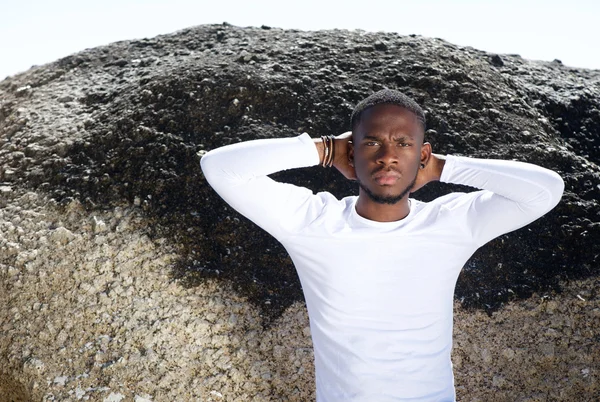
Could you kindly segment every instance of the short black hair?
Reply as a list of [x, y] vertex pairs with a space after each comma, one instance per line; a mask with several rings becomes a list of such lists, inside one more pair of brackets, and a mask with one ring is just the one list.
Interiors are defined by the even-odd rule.
[[387, 89], [383, 89], [367, 97], [357, 104], [351, 116], [351, 130], [353, 131], [360, 121], [363, 112], [368, 109], [377, 105], [384, 104], [393, 104], [404, 108], [415, 114], [418, 120], [422, 125], [424, 132], [426, 125], [426, 119], [423, 109], [413, 99], [402, 93], [396, 90]]

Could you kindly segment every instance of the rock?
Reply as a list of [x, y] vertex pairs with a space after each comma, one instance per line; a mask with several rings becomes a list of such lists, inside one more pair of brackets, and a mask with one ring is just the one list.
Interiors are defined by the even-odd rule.
[[67, 229], [63, 227], [59, 227], [55, 229], [49, 234], [49, 238], [52, 242], [62, 244], [64, 245], [76, 237], [72, 232]]
[[542, 343], [544, 344], [540, 344], [539, 348], [542, 355], [548, 357], [554, 357], [555, 353], [555, 347], [553, 344], [549, 343]]
[[513, 360], [515, 356], [515, 353], [512, 349], [508, 348], [507, 348], [502, 351], [502, 355], [507, 359], [509, 360]]
[[107, 230], [107, 226], [105, 222], [101, 219], [95, 216], [93, 218], [93, 224], [94, 232], [97, 233], [101, 233], [106, 231]]
[[492, 55], [491, 60], [492, 65], [497, 66], [495, 67], [500, 67], [504, 66], [504, 62], [500, 56], [498, 55]]
[[382, 51], [386, 51], [388, 48], [387, 44], [385, 42], [381, 41], [378, 41], [374, 43], [374, 48], [377, 50]]
[[[458, 399], [519, 400], [539, 395], [559, 400], [591, 399], [598, 394], [596, 366], [600, 363], [593, 347], [600, 327], [597, 291], [599, 244], [600, 72], [550, 63], [525, 60], [515, 55], [496, 55], [414, 35], [337, 31], [304, 32], [262, 28], [239, 28], [228, 24], [195, 27], [155, 38], [120, 42], [84, 51], [0, 81], [0, 269], [2, 284], [0, 318], [0, 401], [19, 393], [23, 400], [62, 399], [218, 400], [314, 400], [314, 387], [310, 333], [300, 285], [283, 247], [224, 204], [206, 183], [198, 166], [199, 156], [214, 147], [251, 139], [290, 136], [305, 131], [314, 136], [346, 131], [354, 104], [382, 87], [401, 89], [427, 109], [428, 135], [435, 152], [530, 161], [557, 170], [567, 182], [562, 204], [540, 221], [494, 241], [477, 252], [465, 266], [458, 283], [455, 328], [461, 341], [455, 346]], [[340, 196], [356, 192], [356, 186], [333, 172], [315, 168], [284, 172], [274, 177]], [[452, 190], [471, 191], [437, 183], [426, 187], [414, 196], [427, 200]]]
[[64, 95], [66, 96], [62, 96], [57, 99], [59, 103], [60, 102], [63, 103], [72, 102], [74, 99], [74, 97], [70, 95]]
[[494, 376], [492, 380], [492, 386], [496, 388], [500, 388], [504, 386], [506, 383], [505, 379], [501, 376]]
[[29, 358], [25, 363], [25, 367], [36, 371], [43, 371], [45, 367], [45, 364], [40, 360], [36, 358]]
[[103, 399], [103, 402], [118, 402], [122, 401], [125, 397], [126, 396], [122, 394], [117, 392], [111, 392], [107, 397]]
[[485, 364], [489, 364], [492, 363], [493, 358], [492, 357], [491, 352], [487, 349], [485, 349], [481, 351], [481, 357], [483, 361]]
[[26, 94], [30, 94], [31, 92], [32, 87], [30, 85], [26, 85], [22, 87], [16, 89], [15, 94], [18, 96], [22, 96]]
[[60, 376], [55, 378], [54, 377], [53, 383], [60, 386], [64, 386], [66, 383], [68, 379], [68, 377], [64, 376]]
[[[164, 60], [151, 81], [135, 74], [122, 82], [131, 89], [127, 99], [111, 83], [102, 62], [105, 53], [91, 49], [84, 55], [91, 63], [61, 81], [64, 88], [54, 96], [86, 99], [80, 104], [72, 102], [82, 114], [56, 110], [51, 116], [63, 114], [86, 133], [64, 131], [53, 140], [60, 145], [58, 154], [41, 139], [11, 153], [29, 152], [33, 161], [4, 168], [3, 179], [32, 186], [49, 186], [57, 199], [73, 198], [87, 204], [101, 205], [133, 202], [188, 251], [175, 275], [192, 284], [211, 276], [232, 282], [270, 316], [275, 317], [289, 304], [302, 299], [299, 283], [283, 248], [243, 218], [240, 225], [225, 219], [227, 208], [205, 182], [198, 167], [198, 155], [220, 145], [250, 139], [293, 135], [299, 130], [313, 133], [346, 131], [351, 107], [372, 91], [376, 83], [406, 91], [428, 110], [428, 134], [437, 152], [526, 160], [557, 170], [568, 183], [564, 201], [552, 213], [523, 230], [502, 237], [478, 251], [464, 269], [457, 286], [457, 295], [467, 305], [494, 310], [512, 298], [529, 297], [534, 291], [556, 290], [561, 277], [595, 275], [587, 266], [597, 260], [600, 225], [586, 217], [599, 214], [600, 188], [591, 184], [599, 180], [597, 134], [600, 129], [597, 88], [584, 83], [599, 80], [595, 72], [565, 68], [554, 63], [530, 62], [514, 56], [464, 50], [437, 39], [339, 31], [307, 33], [269, 29], [242, 29], [230, 26], [205, 26], [172, 35], [169, 43], [159, 38], [133, 44], [126, 60]], [[309, 183], [314, 191], [329, 190], [340, 196], [357, 191], [353, 184], [315, 169], [282, 173], [278, 177], [300, 184]], [[15, 97], [5, 129], [12, 131], [18, 127], [19, 137], [48, 129], [18, 125], [19, 99]], [[428, 200], [449, 191], [448, 186], [428, 185], [415, 196]], [[184, 47], [204, 53], [200, 59], [159, 55], [165, 45], [173, 55]], [[83, 95], [75, 94], [76, 83], [87, 89], [83, 70], [103, 81]], [[360, 73], [363, 57], [373, 61], [368, 77]], [[122, 47], [114, 46], [112, 60], [125, 60]], [[123, 64], [120, 71], [139, 70], [142, 62]], [[189, 260], [202, 270], [185, 270]], [[502, 64], [502, 70], [489, 70], [489, 63]], [[249, 274], [246, 266], [262, 266], [260, 270]], [[264, 256], [251, 250], [273, 250]], [[35, 93], [32, 99], [41, 101], [43, 93]], [[269, 49], [250, 44], [269, 43]], [[159, 67], [147, 64], [148, 73]], [[263, 73], [275, 69], [277, 76]], [[302, 53], [304, 62], [295, 61]]]

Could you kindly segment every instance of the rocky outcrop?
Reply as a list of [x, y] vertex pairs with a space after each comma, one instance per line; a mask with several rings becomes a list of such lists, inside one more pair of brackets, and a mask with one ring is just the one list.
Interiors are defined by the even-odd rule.
[[[455, 345], [455, 355], [462, 357], [456, 381], [464, 381], [464, 395], [484, 395], [490, 383], [510, 400], [537, 393], [591, 396], [597, 389], [597, 360], [576, 361], [577, 371], [542, 373], [541, 367], [574, 359], [577, 353], [590, 353], [588, 340], [600, 335], [583, 322], [598, 322], [597, 280], [600, 231], [600, 71], [567, 68], [558, 61], [548, 63], [525, 60], [516, 55], [494, 55], [436, 39], [381, 33], [337, 31], [306, 32], [218, 25], [196, 27], [156, 38], [122, 42], [84, 51], [0, 82], [0, 159], [2, 303], [2, 329], [0, 391], [38, 400], [123, 398], [161, 400], [250, 400], [287, 399], [308, 400], [312, 391], [311, 354], [299, 283], [284, 250], [271, 238], [226, 206], [204, 181], [198, 161], [202, 153], [217, 146], [250, 139], [295, 135], [304, 131], [317, 135], [347, 131], [352, 107], [371, 92], [388, 86], [414, 97], [427, 111], [428, 137], [436, 152], [529, 161], [558, 171], [566, 181], [565, 198], [550, 214], [520, 231], [505, 235], [479, 250], [467, 264], [457, 284], [457, 329], [471, 337], [490, 324], [500, 331], [513, 331], [510, 320], [532, 326], [528, 333], [545, 336], [533, 321], [546, 313], [547, 302], [561, 300], [566, 310], [547, 317], [554, 332], [539, 351], [523, 342], [517, 351], [480, 350], [463, 342]], [[316, 168], [277, 174], [277, 178], [342, 195], [357, 191], [336, 172]], [[536, 367], [528, 384], [504, 371], [485, 378], [467, 375], [468, 370], [506, 360], [504, 370], [514, 370], [529, 358]], [[415, 198], [430, 199], [458, 187], [435, 184], [418, 191]], [[579, 340], [560, 346], [555, 338], [579, 332]], [[557, 384], [554, 379], [583, 377], [582, 382]]]

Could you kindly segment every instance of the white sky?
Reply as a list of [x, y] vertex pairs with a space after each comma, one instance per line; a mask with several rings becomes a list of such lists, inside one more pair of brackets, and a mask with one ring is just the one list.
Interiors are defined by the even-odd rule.
[[397, 32], [403, 35], [414, 34], [440, 38], [459, 45], [467, 45], [490, 52], [519, 54], [527, 59], [548, 60], [559, 59], [568, 66], [600, 69], [600, 0], [498, 0], [494, 1], [476, 0], [361, 0], [307, 0], [296, 2], [265, 0], [254, 1], [248, 0], [105, 0], [101, 1], [71, 0], [0, 0], [0, 79], [38, 65], [47, 63], [81, 50], [121, 40], [150, 37], [201, 24], [228, 22], [238, 26], [253, 26], [268, 25], [274, 27], [312, 30], [337, 28]]

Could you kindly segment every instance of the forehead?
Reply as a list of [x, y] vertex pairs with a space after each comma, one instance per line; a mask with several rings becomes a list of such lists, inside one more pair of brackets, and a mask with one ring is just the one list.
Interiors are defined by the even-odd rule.
[[416, 115], [411, 111], [403, 107], [392, 104], [380, 104], [365, 110], [362, 114], [359, 122], [356, 127], [354, 134], [364, 138], [365, 134], [370, 136], [391, 134], [396, 135], [406, 135], [422, 139], [424, 135], [424, 131], [421, 123]]

